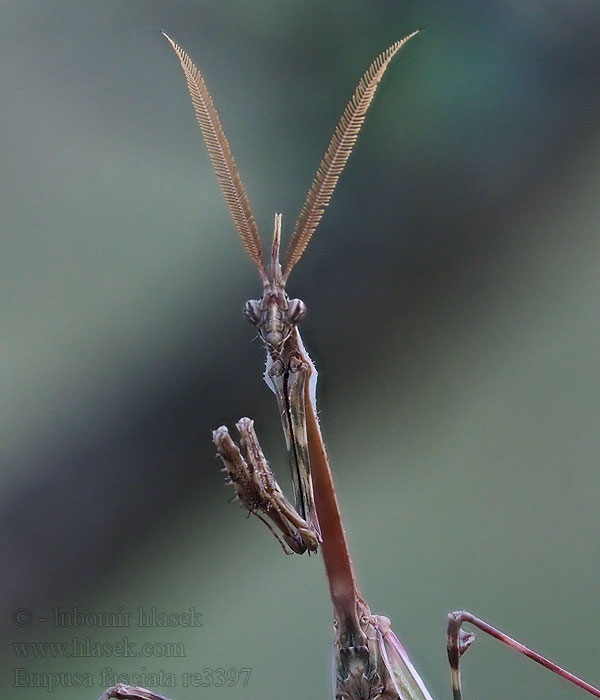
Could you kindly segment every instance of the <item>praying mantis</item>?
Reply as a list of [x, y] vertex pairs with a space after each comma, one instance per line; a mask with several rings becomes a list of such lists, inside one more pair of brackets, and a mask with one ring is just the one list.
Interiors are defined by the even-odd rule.
[[[260, 299], [246, 302], [245, 315], [257, 331], [268, 352], [264, 379], [276, 396], [282, 422], [294, 484], [295, 506], [286, 498], [269, 467], [249, 417], [238, 420], [239, 448], [224, 425], [213, 431], [213, 440], [230, 484], [244, 508], [261, 519], [269, 527], [287, 553], [322, 552], [334, 611], [334, 695], [337, 700], [433, 700], [392, 628], [388, 618], [373, 614], [360, 594], [352, 565], [316, 409], [316, 370], [302, 342], [297, 325], [307, 312], [303, 301], [287, 296], [286, 284], [321, 219], [352, 150], [380, 80], [397, 52], [419, 32], [414, 32], [396, 42], [378, 56], [363, 75], [334, 132], [293, 231], [283, 265], [280, 261], [282, 215], [275, 215], [273, 239], [268, 264], [264, 261], [260, 236], [241, 178], [204, 79], [184, 50], [165, 34], [184, 71], [194, 108], [216, 175], [247, 253], [257, 268], [264, 289]], [[464, 622], [474, 626], [600, 699], [600, 691], [468, 612], [460, 611], [449, 614], [447, 644], [454, 700], [463, 700], [459, 660], [476, 636], [461, 629]], [[99, 700], [167, 700], [150, 690], [121, 684], [107, 690]]]

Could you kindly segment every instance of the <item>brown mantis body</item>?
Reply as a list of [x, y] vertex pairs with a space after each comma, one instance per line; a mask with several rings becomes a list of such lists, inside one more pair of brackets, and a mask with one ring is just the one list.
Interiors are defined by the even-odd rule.
[[316, 370], [302, 343], [297, 324], [305, 314], [304, 303], [288, 297], [285, 288], [290, 272], [300, 258], [320, 220], [354, 144], [378, 84], [391, 60], [415, 32], [396, 43], [377, 57], [365, 73], [333, 134], [329, 147], [320, 165], [291, 237], [283, 270], [280, 263], [281, 215], [276, 215], [268, 272], [262, 260], [262, 246], [244, 189], [211, 98], [200, 74], [185, 52], [168, 37], [185, 73], [193, 104], [218, 178], [247, 252], [257, 267], [263, 286], [262, 299], [246, 303], [245, 315], [256, 328], [267, 349], [266, 381], [276, 395], [285, 434], [295, 488], [297, 512], [291, 513], [289, 504], [274, 481], [248, 418], [238, 422], [242, 452], [232, 441], [225, 426], [215, 430], [213, 437], [229, 479], [242, 503], [249, 511], [268, 518], [280, 532], [286, 545], [294, 552], [315, 551], [320, 541], [335, 614], [335, 698], [351, 700], [399, 699], [432, 700], [392, 630], [388, 618], [372, 615], [356, 584], [316, 410]]
[[[416, 32], [399, 41], [377, 57], [362, 78], [335, 131], [292, 234], [283, 268], [280, 264], [281, 216], [276, 214], [269, 268], [264, 265], [260, 238], [237, 168], [204, 80], [185, 52], [167, 36], [182, 65], [196, 114], [218, 178], [245, 247], [258, 270], [263, 284], [262, 298], [246, 303], [245, 314], [258, 332], [267, 350], [266, 382], [277, 396], [293, 475], [296, 504], [295, 509], [279, 487], [259, 445], [251, 420], [245, 417], [238, 422], [241, 450], [234, 442], [223, 425], [212, 434], [230, 483], [243, 506], [266, 523], [286, 549], [299, 553], [321, 547], [335, 615], [334, 692], [336, 700], [433, 700], [386, 617], [371, 614], [357, 587], [316, 410], [316, 371], [303, 345], [297, 325], [306, 312], [302, 301], [289, 298], [284, 288], [293, 267], [297, 263], [320, 220], [354, 144], [376, 88], [391, 59]], [[451, 668], [454, 700], [462, 700], [459, 660], [475, 637], [461, 630], [466, 621], [599, 698], [600, 691], [467, 612], [451, 613], [448, 626], [448, 655]], [[163, 696], [135, 686], [118, 685], [106, 691], [100, 700], [166, 700]]]

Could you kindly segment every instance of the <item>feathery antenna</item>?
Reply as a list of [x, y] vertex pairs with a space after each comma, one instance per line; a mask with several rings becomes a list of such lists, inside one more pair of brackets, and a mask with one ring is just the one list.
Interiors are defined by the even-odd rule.
[[374, 60], [361, 79], [352, 98], [346, 107], [334, 132], [327, 150], [321, 162], [298, 219], [287, 249], [283, 278], [285, 284], [293, 267], [300, 259], [330, 200], [340, 175], [351, 153], [379, 82], [392, 59], [403, 45], [418, 33], [418, 30], [396, 42]]
[[258, 231], [243, 184], [210, 94], [202, 76], [186, 52], [164, 32], [161, 32], [170, 43], [180, 62], [186, 78], [188, 88], [199, 125], [201, 129], [216, 175], [247, 253], [258, 269], [263, 283], [267, 282], [267, 275], [264, 267], [261, 242]]

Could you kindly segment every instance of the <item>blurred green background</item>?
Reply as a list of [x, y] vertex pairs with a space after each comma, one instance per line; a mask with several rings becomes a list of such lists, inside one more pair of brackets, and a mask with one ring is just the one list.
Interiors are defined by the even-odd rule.
[[[258, 278], [241, 245], [209, 164], [177, 60], [158, 30], [168, 31], [193, 57], [211, 89], [264, 237], [271, 235], [273, 213], [281, 210], [288, 235], [341, 110], [369, 62], [390, 43], [419, 26], [426, 30], [404, 48], [388, 71], [327, 214], [288, 286], [310, 309], [301, 332], [320, 372], [318, 405], [361, 588], [374, 612], [388, 615], [435, 698], [450, 698], [444, 639], [446, 612], [464, 606], [599, 684], [600, 380], [600, 4], [595, 0], [450, 2], [306, 0], [116, 1], [6, 0], [0, 3], [1, 93], [0, 411], [2, 586], [2, 689], [16, 700], [49, 697], [44, 687], [15, 687], [15, 667], [39, 674], [62, 671], [93, 674], [94, 688], [59, 686], [52, 694], [68, 700], [93, 700], [101, 693], [101, 671], [193, 673], [206, 668], [252, 668], [248, 686], [156, 688], [173, 698], [330, 698], [331, 610], [320, 557], [285, 557], [267, 530], [228, 501], [210, 439], [211, 429], [250, 414], [281, 482], [290, 486], [275, 401], [262, 381], [264, 354], [242, 316], [243, 303], [260, 293]], [[466, 698], [578, 698], [582, 693], [486, 639], [465, 658]], [[52, 624], [52, 608], [85, 612], [136, 611], [139, 606], [169, 611], [201, 610], [203, 628], [60, 628]], [[114, 642], [126, 636], [135, 643], [181, 643], [185, 657], [147, 657], [19, 658], [22, 642]], [[31, 610], [31, 625], [15, 625], [13, 611]]]

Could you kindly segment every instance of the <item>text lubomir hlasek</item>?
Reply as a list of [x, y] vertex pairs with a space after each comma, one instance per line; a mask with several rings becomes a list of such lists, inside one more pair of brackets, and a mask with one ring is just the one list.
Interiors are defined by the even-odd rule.
[[77, 607], [66, 609], [55, 607], [52, 611], [52, 623], [54, 627], [100, 627], [104, 628], [119, 627], [204, 627], [202, 621], [203, 613], [198, 611], [193, 605], [184, 611], [170, 611], [160, 610], [155, 606], [146, 608], [141, 606], [133, 610], [126, 610], [119, 606], [113, 611], [84, 611]]

